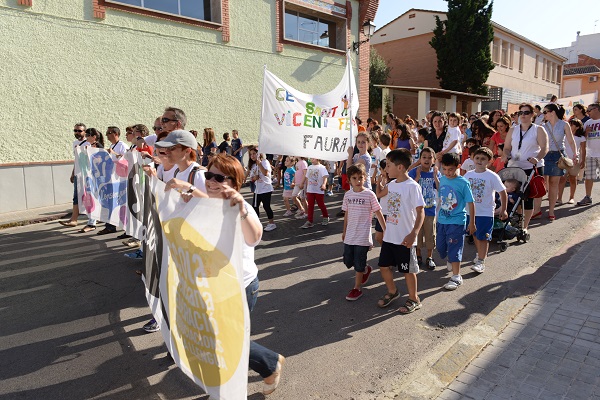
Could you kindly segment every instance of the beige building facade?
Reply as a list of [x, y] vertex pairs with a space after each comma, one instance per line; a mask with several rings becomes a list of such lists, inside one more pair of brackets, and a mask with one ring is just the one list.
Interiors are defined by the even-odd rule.
[[[0, 0], [0, 51], [3, 55], [0, 77], [3, 94], [0, 98], [0, 201], [0, 213], [66, 203], [72, 198], [72, 187], [69, 180], [72, 163], [73, 125], [80, 121], [105, 133], [107, 126], [125, 127], [139, 122], [150, 127], [166, 106], [180, 107], [188, 114], [188, 129], [215, 128], [218, 141], [224, 133], [237, 128], [244, 143], [256, 143], [259, 133], [264, 66], [287, 83], [306, 93], [322, 93], [333, 89], [344, 74], [347, 50], [356, 41], [365, 40], [361, 25], [375, 17], [379, 0], [184, 0], [170, 1], [122, 0]], [[369, 46], [367, 42], [352, 59], [361, 103], [358, 115], [366, 116], [368, 108], [368, 62]]]

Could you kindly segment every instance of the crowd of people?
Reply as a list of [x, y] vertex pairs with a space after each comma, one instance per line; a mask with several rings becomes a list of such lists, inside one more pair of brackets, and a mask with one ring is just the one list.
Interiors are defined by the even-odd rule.
[[[375, 240], [381, 247], [378, 264], [387, 291], [377, 301], [378, 307], [387, 307], [401, 295], [394, 281], [393, 268], [404, 275], [409, 297], [397, 311], [407, 315], [423, 307], [418, 292], [417, 275], [421, 269], [435, 270], [434, 251], [445, 261], [450, 277], [444, 288], [453, 291], [463, 285], [461, 270], [465, 237], [472, 238], [478, 252], [470, 267], [478, 274], [483, 273], [494, 226], [497, 221], [507, 221], [510, 207], [521, 198], [522, 229], [526, 234], [531, 219], [543, 218], [542, 197], [532, 198], [515, 179], [501, 179], [498, 173], [505, 168], [519, 168], [528, 176], [541, 175], [546, 181], [548, 204], [546, 219], [551, 222], [556, 219], [555, 207], [564, 204], [587, 206], [592, 204], [592, 188], [600, 163], [600, 104], [575, 105], [573, 116], [566, 121], [564, 107], [551, 101], [543, 107], [522, 103], [513, 115], [500, 110], [479, 112], [473, 115], [432, 111], [420, 121], [388, 114], [384, 125], [369, 117], [364, 125], [358, 117], [355, 146], [349, 147], [347, 159], [338, 162], [292, 155], [263, 154], [257, 146], [243, 146], [237, 131], [223, 134], [223, 142], [217, 146], [213, 128], [204, 128], [202, 145], [198, 144], [196, 131], [185, 131], [186, 117], [182, 110], [168, 107], [154, 123], [154, 136], [141, 124], [127, 128], [128, 148], [119, 139], [119, 128], [108, 127], [106, 134], [111, 146], [107, 150], [119, 157], [127, 151], [140, 151], [151, 165], [146, 170], [165, 182], [168, 188], [178, 190], [185, 201], [193, 197], [215, 197], [227, 199], [239, 209], [244, 242], [244, 273], [249, 309], [253, 309], [258, 293], [258, 269], [254, 261], [253, 248], [260, 242], [262, 234], [276, 229], [275, 214], [271, 206], [276, 188], [282, 187], [281, 200], [286, 210], [279, 218], [305, 220], [299, 228], [310, 229], [315, 225], [314, 206], [318, 205], [324, 227], [331, 222], [324, 196], [334, 196], [334, 191], [344, 190], [341, 212], [336, 215], [343, 220], [340, 256], [345, 266], [355, 271], [354, 285], [345, 298], [349, 301], [358, 301], [373, 269], [367, 262], [367, 254], [373, 248], [372, 223], [375, 216]], [[278, 385], [284, 357], [253, 342], [250, 347], [250, 365], [265, 381], [265, 394], [271, 393]], [[78, 123], [74, 130], [77, 139], [72, 146], [104, 147], [102, 133]], [[249, 184], [253, 197], [251, 205], [239, 194], [243, 184]], [[72, 218], [62, 224], [76, 227], [78, 215], [77, 198], [75, 194]], [[585, 179], [585, 196], [575, 203], [577, 183]], [[158, 330], [158, 324], [153, 320], [143, 327], [150, 332]], [[88, 220], [83, 232], [94, 230], [97, 221]], [[98, 234], [115, 233], [115, 226], [107, 225]], [[259, 218], [261, 205], [268, 220], [263, 227]], [[126, 245], [139, 246], [137, 239], [124, 237]], [[143, 251], [127, 254], [133, 258], [143, 258]], [[567, 182], [569, 186], [568, 201], [563, 197]], [[247, 164], [241, 162], [245, 150], [248, 154]], [[558, 167], [565, 158], [568, 166]]]

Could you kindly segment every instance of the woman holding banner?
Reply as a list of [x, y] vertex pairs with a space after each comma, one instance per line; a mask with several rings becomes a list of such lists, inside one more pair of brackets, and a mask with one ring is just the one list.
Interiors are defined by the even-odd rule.
[[[194, 197], [204, 197], [224, 199], [229, 200], [231, 206], [239, 208], [242, 231], [244, 237], [243, 246], [243, 258], [244, 282], [249, 310], [252, 311], [257, 301], [259, 284], [258, 269], [254, 260], [254, 248], [260, 241], [262, 237], [263, 227], [253, 207], [247, 203], [239, 192], [245, 179], [244, 169], [237, 159], [230, 155], [220, 154], [212, 158], [208, 166], [208, 171], [204, 173], [206, 193], [196, 188], [185, 180], [173, 179], [168, 182], [166, 188], [178, 190], [185, 193], [189, 193]], [[262, 376], [264, 383], [263, 394], [267, 395], [273, 392], [278, 386], [281, 374], [282, 366], [285, 360], [283, 356], [250, 340], [250, 368]]]

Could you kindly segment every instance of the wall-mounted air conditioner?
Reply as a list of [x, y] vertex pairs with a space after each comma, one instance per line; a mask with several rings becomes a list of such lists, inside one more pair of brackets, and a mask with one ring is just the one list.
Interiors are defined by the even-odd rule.
[[597, 82], [598, 80], [598, 76], [590, 76], [589, 78], [589, 82], [591, 83], [593, 82]]

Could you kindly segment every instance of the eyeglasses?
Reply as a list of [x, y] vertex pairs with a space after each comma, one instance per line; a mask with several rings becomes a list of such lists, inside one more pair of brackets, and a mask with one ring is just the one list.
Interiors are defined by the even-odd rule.
[[210, 180], [214, 178], [218, 183], [222, 183], [227, 179], [232, 179], [232, 177], [220, 174], [218, 174], [211, 172], [205, 172], [205, 174], [204, 175], [206, 180]]
[[516, 114], [521, 115], [523, 115], [528, 116], [526, 115], [530, 115], [533, 113], [530, 111], [520, 111]]
[[[156, 126], [154, 126], [153, 129], [155, 131], [162, 131], [162, 127]], [[161, 121], [167, 123], [163, 120], [161, 120]]]
[[96, 136], [96, 134], [94, 133], [86, 133], [85, 136], [88, 137]]
[[598, 110], [598, 108], [594, 107], [588, 107], [587, 112], [593, 111], [594, 110]]
[[107, 135], [115, 134], [117, 132], [108, 131], [110, 132], [106, 132], [106, 136]]
[[85, 131], [83, 130], [73, 129], [73, 132], [76, 133], [81, 133]]
[[162, 123], [167, 123], [171, 121], [176, 122], [179, 120], [175, 119], [171, 119], [164, 117], [162, 117], [161, 120]]
[[547, 113], [551, 113], [553, 111], [551, 110], [543, 110], [543, 114], [546, 115]]

